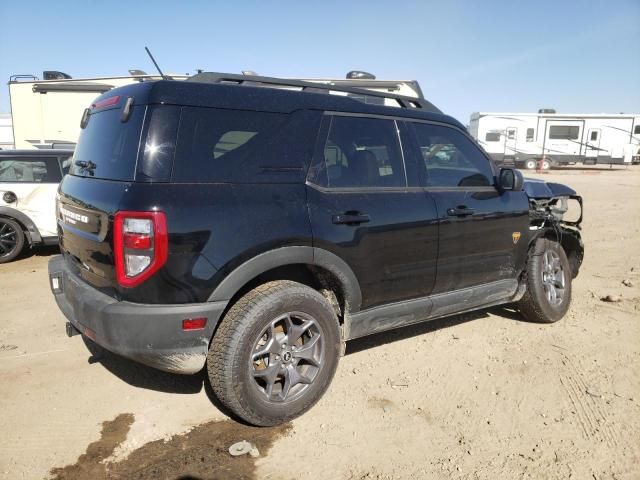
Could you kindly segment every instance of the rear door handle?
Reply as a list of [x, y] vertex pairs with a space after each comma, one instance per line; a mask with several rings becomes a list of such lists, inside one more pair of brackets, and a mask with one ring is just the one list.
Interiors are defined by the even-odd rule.
[[458, 206], [460, 207], [451, 208], [447, 210], [448, 217], [449, 216], [463, 217], [467, 216], [472, 215], [476, 212], [475, 211], [474, 209], [463, 206]]
[[363, 213], [354, 213], [348, 212], [343, 214], [333, 215], [332, 218], [332, 224], [338, 224], [357, 225], [362, 223], [366, 223], [370, 221], [370, 215]]

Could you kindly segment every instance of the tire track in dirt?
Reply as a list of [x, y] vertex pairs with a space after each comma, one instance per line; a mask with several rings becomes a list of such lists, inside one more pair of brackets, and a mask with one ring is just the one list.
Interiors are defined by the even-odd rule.
[[609, 417], [599, 404], [596, 398], [589, 394], [582, 369], [568, 353], [557, 351], [559, 355], [559, 379], [572, 406], [584, 438], [588, 440], [596, 440], [614, 449], [618, 444], [619, 432]]

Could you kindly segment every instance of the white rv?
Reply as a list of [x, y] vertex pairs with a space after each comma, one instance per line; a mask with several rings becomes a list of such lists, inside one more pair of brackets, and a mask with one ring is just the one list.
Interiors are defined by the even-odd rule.
[[[132, 83], [153, 80], [160, 80], [160, 76], [149, 75], [139, 70], [130, 70], [130, 76], [119, 76], [84, 78], [72, 78], [68, 75], [58, 71], [44, 71], [42, 81], [32, 75], [15, 75], [10, 78], [9, 88], [13, 125], [13, 137], [16, 149], [28, 149], [73, 148], [80, 133], [80, 122], [83, 112], [97, 96], [113, 88]], [[418, 82], [411, 80], [376, 80], [374, 76], [365, 72], [354, 71], [348, 74], [346, 79], [304, 79], [305, 81], [388, 92], [418, 98], [423, 98]], [[337, 95], [350, 95], [368, 103], [385, 102], [384, 98], [361, 96], [335, 91]], [[189, 75], [168, 74], [173, 80], [185, 80]], [[254, 72], [246, 72], [247, 77]]]
[[10, 149], [14, 148], [13, 136], [12, 129], [12, 121], [11, 114], [7, 113], [0, 113], [0, 150], [5, 149]]
[[640, 114], [561, 114], [549, 109], [544, 109], [536, 113], [496, 113], [478, 112], [471, 115], [469, 132], [498, 164], [514, 164], [519, 167], [548, 169], [554, 166], [582, 163], [586, 165], [603, 164], [623, 164], [640, 163]]

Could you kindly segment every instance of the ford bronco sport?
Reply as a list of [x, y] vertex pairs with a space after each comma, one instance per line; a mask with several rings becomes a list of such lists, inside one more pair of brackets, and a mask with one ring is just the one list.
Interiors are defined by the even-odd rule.
[[[243, 78], [203, 72], [183, 82], [162, 80], [126, 86], [102, 94], [82, 116], [82, 131], [70, 171], [58, 189], [57, 218], [62, 254], [49, 262], [50, 283], [57, 302], [68, 321], [67, 334], [81, 334], [114, 353], [169, 372], [192, 374], [206, 368], [213, 392], [233, 414], [257, 426], [286, 422], [308, 410], [328, 388], [347, 340], [435, 318], [501, 304], [514, 304], [528, 321], [556, 322], [568, 311], [572, 278], [577, 275], [584, 253], [580, 234], [581, 200], [571, 188], [557, 184], [524, 180], [520, 172], [509, 168], [497, 169], [460, 124], [425, 100], [362, 90], [259, 77]], [[571, 223], [564, 218], [570, 198], [580, 202], [580, 218]], [[383, 96], [398, 107], [360, 101], [371, 96]]]

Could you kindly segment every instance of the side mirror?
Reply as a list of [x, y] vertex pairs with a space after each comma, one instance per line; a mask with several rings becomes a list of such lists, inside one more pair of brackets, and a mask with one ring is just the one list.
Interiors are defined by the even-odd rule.
[[503, 191], [521, 191], [523, 188], [524, 180], [523, 176], [521, 172], [515, 169], [509, 168], [501, 168], [498, 178], [498, 187]]

